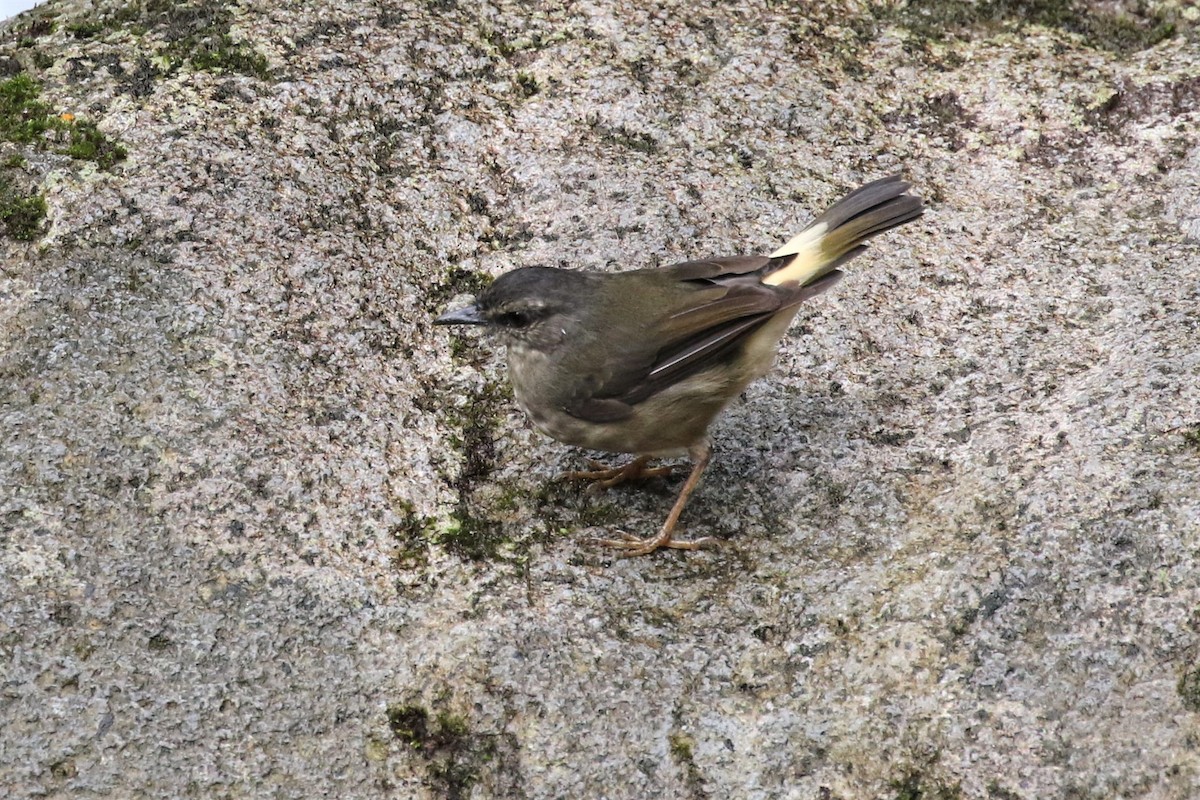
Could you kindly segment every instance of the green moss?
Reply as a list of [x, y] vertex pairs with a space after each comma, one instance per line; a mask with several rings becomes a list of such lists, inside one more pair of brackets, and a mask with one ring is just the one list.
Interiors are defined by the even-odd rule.
[[389, 727], [395, 737], [414, 749], [423, 749], [428, 737], [428, 725], [429, 715], [426, 709], [413, 705], [389, 705], [386, 711]]
[[540, 86], [535, 76], [525, 72], [518, 72], [516, 76], [516, 83], [522, 94], [526, 97], [530, 97], [537, 94], [540, 90]]
[[672, 757], [681, 762], [686, 763], [692, 762], [694, 758], [694, 743], [693, 739], [685, 734], [676, 732], [671, 732], [668, 737], [669, 746]]
[[436, 521], [430, 518], [418, 515], [411, 503], [403, 502], [400, 505], [400, 521], [392, 526], [389, 531], [396, 543], [397, 549], [393, 559], [394, 566], [398, 569], [407, 569], [420, 568], [427, 565], [429, 548]]
[[394, 736], [415, 749], [433, 749], [455, 745], [460, 740], [469, 735], [469, 726], [465, 717], [448, 712], [442, 712], [433, 717], [426, 708], [413, 704], [395, 704], [387, 706], [386, 713], [389, 727]]
[[0, 222], [3, 226], [5, 235], [20, 241], [34, 241], [40, 234], [42, 223], [46, 216], [47, 208], [44, 198], [40, 195], [24, 196], [9, 193], [6, 187], [0, 187]]
[[954, 0], [911, 0], [886, 12], [884, 18], [902, 26], [921, 39], [939, 41], [956, 34], [971, 31], [1021, 30], [1031, 25], [1061, 30], [1080, 36], [1089, 47], [1120, 53], [1137, 52], [1175, 35], [1176, 27], [1165, 11], [1155, 11], [1142, 18], [1099, 10], [1084, 0], [985, 0], [975, 3], [965, 3]]
[[962, 796], [961, 790], [957, 785], [947, 786], [931, 781], [928, 776], [917, 772], [912, 772], [900, 779], [892, 782], [892, 788], [895, 792], [894, 800], [959, 800]]
[[465, 559], [477, 561], [491, 560], [500, 555], [501, 548], [508, 542], [508, 538], [499, 522], [474, 513], [469, 504], [463, 501], [449, 519], [444, 522], [435, 529], [434, 541], [451, 553]]
[[137, 36], [152, 35], [163, 42], [158, 48], [158, 55], [174, 66], [188, 62], [196, 70], [243, 73], [265, 80], [271, 76], [267, 59], [245, 43], [236, 42], [230, 33], [234, 15], [225, 4], [211, 0], [192, 0], [188, 2], [175, 2], [171, 0], [134, 0], [113, 11], [96, 16], [94, 12], [67, 25], [66, 30], [78, 39], [92, 38], [111, 30], [125, 30]]
[[493, 29], [488, 28], [481, 31], [480, 38], [494, 49], [502, 58], [509, 58], [517, 53], [518, 49], [515, 43], [511, 42], [501, 33]]
[[1094, 46], [1119, 53], [1137, 52], [1151, 47], [1174, 36], [1178, 30], [1174, 22], [1152, 18], [1148, 24], [1142, 25], [1129, 16], [1117, 14], [1081, 14], [1085, 34]]
[[88, 19], [68, 24], [64, 29], [76, 39], [89, 39], [94, 37], [106, 29], [104, 24], [97, 20], [93, 19]]
[[207, 71], [236, 72], [267, 80], [270, 76], [267, 60], [246, 44], [235, 42], [230, 33], [233, 17], [229, 9], [220, 3], [203, 1], [178, 3], [164, 0], [149, 0], [143, 4], [144, 11], [134, 23], [145, 25], [148, 30], [162, 37], [167, 43], [161, 53], [172, 61], [188, 61], [195, 69]]
[[207, 71], [235, 72], [253, 76], [265, 81], [270, 78], [270, 71], [267, 59], [262, 55], [243, 45], [234, 42], [228, 34], [224, 34], [213, 40], [207, 40], [197, 43], [191, 54], [191, 62], [195, 69]]
[[[704, 779], [695, 761], [694, 752], [695, 742], [691, 736], [677, 730], [668, 733], [668, 742], [671, 755], [673, 759], [682, 769], [691, 795], [697, 797], [707, 797], [708, 793], [704, 789]], [[674, 621], [668, 621], [667, 626], [674, 625]]]
[[148, 648], [153, 651], [162, 651], [170, 649], [175, 643], [168, 637], [160, 632], [151, 636], [147, 643]]
[[45, 200], [40, 194], [25, 195], [5, 176], [0, 173], [0, 224], [5, 235], [20, 241], [33, 241], [39, 237], [47, 211]]
[[32, 62], [35, 69], [43, 71], [48, 69], [56, 63], [54, 57], [41, 49], [37, 49], [31, 55]]
[[631, 130], [623, 124], [615, 127], [610, 126], [600, 121], [599, 116], [592, 116], [587, 121], [589, 126], [599, 137], [602, 142], [646, 154], [656, 154], [661, 148], [659, 142], [649, 133]]
[[501, 31], [486, 27], [480, 30], [479, 37], [484, 44], [492, 49], [503, 58], [508, 59], [522, 52], [540, 50], [568, 38], [567, 32], [560, 30], [545, 35], [540, 32], [532, 32], [527, 34], [513, 36]]
[[[526, 543], [545, 529], [541, 526], [530, 527], [526, 523], [530, 513], [521, 511], [530, 505], [530, 491], [523, 480], [500, 484], [494, 479], [497, 458], [496, 443], [503, 409], [512, 403], [512, 393], [506, 381], [490, 381], [464, 398], [459, 387], [448, 387], [437, 381], [428, 380], [424, 393], [414, 401], [418, 409], [438, 418], [445, 430], [444, 437], [455, 456], [449, 469], [441, 477], [458, 496], [449, 515], [422, 523], [424, 541], [466, 559], [485, 560], [500, 558], [509, 563], [518, 563], [525, 559], [521, 549], [512, 547], [515, 538]], [[480, 354], [488, 352], [477, 344], [471, 352]]]
[[467, 721], [464, 717], [448, 713], [442, 713], [437, 716], [435, 729], [437, 737], [447, 741], [457, 739], [466, 736], [469, 731]]
[[1193, 448], [1200, 449], [1200, 424], [1195, 424], [1184, 431], [1183, 436], [1184, 442], [1189, 446]]
[[465, 269], [458, 266], [453, 266], [448, 269], [441, 281], [431, 287], [426, 293], [427, 303], [433, 309], [438, 309], [454, 296], [461, 294], [471, 294], [477, 296], [492, 283], [493, 278], [485, 273]]
[[41, 88], [27, 73], [21, 73], [0, 83], [0, 138], [14, 142], [31, 142], [42, 136], [55, 125], [48, 106], [38, 100]]
[[111, 141], [100, 132], [94, 122], [80, 121], [72, 124], [69, 130], [69, 142], [64, 153], [76, 159], [95, 161], [100, 168], [109, 169], [118, 162], [125, 159], [127, 152], [124, 147]]
[[429, 711], [417, 705], [397, 704], [387, 707], [388, 725], [395, 737], [411, 748], [420, 752], [426, 761], [430, 778], [441, 794], [448, 798], [466, 798], [479, 777], [481, 765], [492, 760], [495, 754], [494, 737], [472, 734], [464, 717], [446, 712], [431, 716]]
[[496, 382], [489, 382], [464, 405], [446, 408], [447, 422], [455, 431], [450, 440], [462, 456], [460, 468], [452, 483], [458, 495], [458, 503], [451, 517], [435, 529], [434, 537], [436, 542], [458, 556], [475, 560], [487, 560], [497, 557], [509, 538], [494, 506], [478, 496], [477, 488], [489, 478], [496, 466], [495, 440], [501, 406], [509, 400], [511, 393], [507, 386]]
[[449, 800], [461, 800], [469, 797], [473, 786], [478, 780], [480, 771], [477, 763], [472, 760], [445, 759], [434, 762], [430, 767], [430, 773], [432, 778], [441, 785], [441, 790]]
[[498, 409], [502, 400], [495, 392], [496, 384], [489, 383], [467, 406], [460, 418], [460, 443], [464, 458], [458, 481], [459, 487], [464, 489], [488, 476], [495, 467], [495, 431], [498, 425]]
[[1188, 711], [1194, 713], [1200, 713], [1200, 666], [1195, 666], [1191, 669], [1186, 670], [1181, 674], [1177, 684], [1177, 692], [1181, 699], [1183, 707]]
[[449, 345], [451, 356], [456, 361], [466, 361], [471, 360], [472, 356], [477, 352], [478, 346], [477, 342], [473, 337], [465, 336], [460, 334], [450, 333]]
[[49, 106], [40, 100], [40, 87], [27, 73], [21, 73], [0, 83], [0, 138], [17, 143], [31, 144], [40, 149], [67, 155], [76, 159], [93, 161], [103, 169], [109, 169], [117, 162], [126, 157], [126, 150], [103, 135], [94, 123], [76, 119], [70, 115], [53, 115]]

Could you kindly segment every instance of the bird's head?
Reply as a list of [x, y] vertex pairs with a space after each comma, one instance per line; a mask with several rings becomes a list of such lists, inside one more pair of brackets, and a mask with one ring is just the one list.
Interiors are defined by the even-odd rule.
[[437, 325], [482, 325], [498, 333], [505, 344], [521, 346], [547, 351], [563, 340], [579, 320], [596, 276], [548, 267], [529, 267], [515, 270], [501, 276], [478, 296], [474, 305], [448, 312], [433, 320]]

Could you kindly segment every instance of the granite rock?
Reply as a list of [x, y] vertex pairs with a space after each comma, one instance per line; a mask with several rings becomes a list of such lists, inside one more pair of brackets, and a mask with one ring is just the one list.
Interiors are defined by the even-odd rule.
[[[0, 793], [13, 797], [672, 798], [1190, 798], [1200, 795], [1200, 36], [1190, 2], [877, 3], [524, 3], [53, 1], [6, 24], [0, 45], [0, 79], [32, 78], [41, 94], [6, 115], [51, 125], [37, 137], [0, 142], [5, 197], [43, 197], [46, 217], [0, 241]], [[431, 318], [513, 266], [541, 264], [609, 270], [772, 249], [849, 188], [889, 173], [903, 173], [930, 205], [922, 221], [877, 239], [836, 289], [806, 306], [783, 345], [775, 374], [751, 387], [714, 428], [716, 460], [683, 518], [688, 530], [725, 538], [720, 550], [615, 561], [583, 540], [614, 528], [650, 532], [662, 521], [678, 478], [594, 498], [553, 479], [584, 456], [537, 435], [513, 404], [500, 354], [475, 335], [432, 328]]]

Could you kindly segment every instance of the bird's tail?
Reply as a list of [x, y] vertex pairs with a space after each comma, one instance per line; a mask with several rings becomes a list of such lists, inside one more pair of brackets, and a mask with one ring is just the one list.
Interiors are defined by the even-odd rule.
[[844, 198], [815, 219], [802, 231], [772, 254], [763, 283], [771, 285], [809, 285], [830, 273], [864, 250], [866, 241], [876, 235], [920, 217], [925, 209], [918, 196], [907, 194], [910, 185], [897, 176], [891, 176], [864, 185]]

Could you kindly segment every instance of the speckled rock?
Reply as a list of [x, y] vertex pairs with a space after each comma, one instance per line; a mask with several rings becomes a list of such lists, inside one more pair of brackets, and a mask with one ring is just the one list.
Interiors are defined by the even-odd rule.
[[[0, 791], [10, 797], [547, 798], [1192, 798], [1200, 796], [1200, 17], [1189, 2], [1029, 3], [563, 3], [530, 12], [526, 3], [50, 2], [3, 29], [0, 79], [33, 78], [40, 96], [4, 113], [51, 126], [35, 137], [0, 136], [0, 191], [12, 212], [0, 283]], [[553, 479], [584, 456], [536, 434], [513, 405], [499, 354], [474, 335], [431, 328], [430, 318], [512, 266], [542, 264], [613, 270], [707, 255], [769, 251], [850, 187], [900, 171], [930, 203], [925, 219], [879, 239], [840, 285], [801, 312], [770, 378], [752, 386], [714, 428], [716, 461], [683, 518], [688, 530], [726, 538], [720, 550], [614, 561], [582, 540], [612, 528], [651, 532], [666, 512], [678, 479], [592, 498]]]

